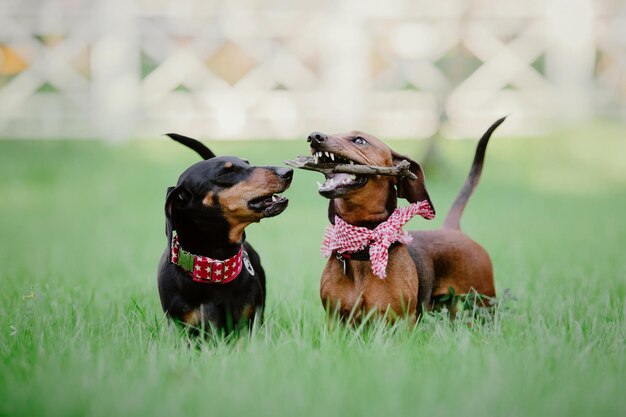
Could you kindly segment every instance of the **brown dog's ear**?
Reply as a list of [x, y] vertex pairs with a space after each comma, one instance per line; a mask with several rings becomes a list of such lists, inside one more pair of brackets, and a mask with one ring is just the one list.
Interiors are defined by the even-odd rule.
[[435, 210], [426, 188], [425, 176], [421, 167], [419, 164], [410, 158], [403, 155], [392, 152], [394, 164], [398, 164], [403, 160], [407, 160], [410, 164], [410, 171], [417, 176], [417, 180], [413, 180], [408, 178], [399, 178], [397, 184], [397, 196], [405, 199], [411, 203], [419, 202], [424, 200], [428, 202], [434, 214]]
[[329, 221], [333, 226], [335, 223], [336, 212], [335, 210], [334, 203], [334, 199], [330, 199], [329, 201], [328, 212], [328, 217]]

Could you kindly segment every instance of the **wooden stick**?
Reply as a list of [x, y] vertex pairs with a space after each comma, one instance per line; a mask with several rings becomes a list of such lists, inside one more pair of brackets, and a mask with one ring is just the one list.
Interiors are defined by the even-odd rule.
[[389, 167], [353, 164], [315, 163], [313, 157], [299, 156], [294, 160], [286, 160], [285, 164], [292, 167], [302, 169], [320, 172], [325, 174], [338, 173], [346, 173], [360, 175], [378, 175], [389, 176], [406, 177], [413, 180], [417, 180], [417, 176], [410, 171], [410, 162], [403, 160], [397, 165]]

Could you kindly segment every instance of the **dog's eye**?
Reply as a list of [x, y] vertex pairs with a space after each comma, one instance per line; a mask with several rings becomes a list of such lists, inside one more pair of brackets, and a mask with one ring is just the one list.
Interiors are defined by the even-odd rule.
[[352, 141], [354, 141], [352, 142], [359, 145], [363, 145], [367, 143], [367, 141], [363, 138], [359, 136], [355, 137], [354, 137]]
[[238, 173], [236, 172], [224, 172], [217, 176], [213, 179], [213, 182], [221, 186], [230, 186], [238, 182]]

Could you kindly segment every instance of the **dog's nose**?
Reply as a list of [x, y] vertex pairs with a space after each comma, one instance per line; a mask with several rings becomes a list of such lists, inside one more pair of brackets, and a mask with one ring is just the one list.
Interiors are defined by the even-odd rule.
[[275, 171], [277, 175], [283, 179], [290, 181], [292, 179], [293, 173], [293, 169], [284, 167], [280, 167], [282, 168], [277, 168]]
[[322, 142], [327, 139], [327, 135], [324, 134], [320, 132], [313, 132], [308, 136], [307, 140], [311, 145], [323, 143]]

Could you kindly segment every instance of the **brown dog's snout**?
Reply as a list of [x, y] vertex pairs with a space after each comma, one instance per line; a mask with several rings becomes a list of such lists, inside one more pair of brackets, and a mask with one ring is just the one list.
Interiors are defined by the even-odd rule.
[[307, 140], [311, 145], [312, 146], [321, 144], [321, 143], [327, 139], [327, 135], [324, 134], [320, 132], [313, 132], [308, 136]]

